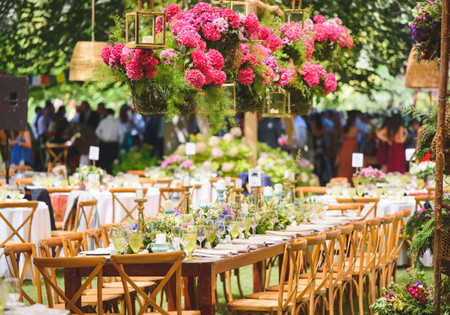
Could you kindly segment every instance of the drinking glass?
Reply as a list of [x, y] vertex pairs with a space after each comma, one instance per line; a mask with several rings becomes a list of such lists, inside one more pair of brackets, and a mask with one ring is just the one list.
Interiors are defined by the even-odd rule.
[[206, 225], [205, 228], [205, 232], [207, 243], [205, 246], [205, 247], [212, 248], [212, 244], [214, 243], [216, 236], [217, 231], [217, 227], [216, 226], [211, 224], [212, 225]]
[[229, 232], [233, 240], [234, 239], [238, 238], [240, 232], [239, 227], [239, 221], [235, 220], [231, 222], [230, 221], [229, 228], [230, 226]]
[[14, 201], [18, 201], [20, 198], [20, 190], [18, 189], [14, 189], [9, 191], [9, 195], [13, 202]]
[[418, 190], [422, 190], [424, 187], [425, 183], [424, 179], [420, 178], [417, 178], [416, 183], [417, 184], [417, 188]]
[[174, 249], [175, 250], [181, 250], [181, 246], [183, 239], [182, 235], [183, 233], [183, 228], [180, 226], [174, 226], [171, 231], [172, 241], [172, 245]]
[[128, 236], [128, 240], [130, 247], [134, 253], [137, 253], [140, 249], [143, 241], [142, 238], [140, 231], [131, 231]]
[[347, 189], [348, 195], [352, 198], [354, 198], [356, 195], [356, 188], [354, 187], [350, 187]]
[[217, 229], [217, 233], [220, 239], [218, 240], [221, 242], [223, 242], [223, 237], [227, 230], [227, 224], [225, 220], [223, 219], [219, 219], [216, 221]]
[[341, 191], [341, 185], [339, 184], [333, 184], [331, 187], [331, 194], [336, 198], [340, 195]]
[[252, 229], [252, 235], [255, 235], [256, 233], [256, 228], [259, 222], [259, 219], [257, 215], [255, 213], [254, 215], [250, 217], [250, 225]]
[[193, 259], [192, 254], [196, 246], [197, 238], [197, 230], [191, 227], [189, 228], [185, 228], [183, 231], [183, 240], [185, 248], [188, 254], [188, 259], [191, 260]]
[[6, 189], [0, 189], [0, 202], [4, 202], [6, 199], [8, 195], [8, 190]]
[[118, 254], [121, 254], [124, 247], [125, 247], [126, 243], [126, 234], [124, 230], [119, 227], [118, 228], [114, 228], [111, 230], [112, 242], [115, 249], [117, 250]]
[[9, 285], [4, 281], [0, 278], [0, 314], [2, 313], [8, 299], [9, 293]]
[[206, 238], [206, 233], [205, 226], [203, 225], [198, 225], [197, 228], [197, 240], [198, 240], [200, 244], [200, 248], [202, 248], [202, 244], [203, 242]]
[[356, 191], [358, 196], [361, 197], [364, 195], [365, 186], [363, 185], [357, 185], [356, 187]]
[[20, 296], [20, 290], [19, 279], [15, 278], [6, 278], [4, 281], [8, 289], [9, 293], [7, 301], [8, 307], [9, 305], [12, 309], [16, 306]]
[[274, 211], [269, 212], [268, 216], [269, 222], [270, 222], [272, 226], [271, 228], [274, 229], [275, 226], [278, 221], [278, 214], [276, 210], [272, 210]]

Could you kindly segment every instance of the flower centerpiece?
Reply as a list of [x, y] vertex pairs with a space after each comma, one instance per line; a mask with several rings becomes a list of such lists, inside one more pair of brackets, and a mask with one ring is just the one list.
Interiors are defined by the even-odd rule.
[[189, 172], [193, 171], [195, 167], [193, 161], [190, 159], [177, 154], [173, 154], [165, 158], [161, 163], [160, 167], [166, 171], [177, 172], [185, 173], [186, 174], [181, 174], [181, 177], [188, 175]]
[[357, 182], [361, 184], [369, 182], [384, 182], [385, 180], [386, 174], [380, 170], [371, 166], [369, 166], [365, 168], [362, 168], [359, 172], [355, 173], [356, 181]]
[[[393, 284], [389, 285], [386, 289], [387, 293], [386, 296], [378, 298], [370, 307], [377, 315], [416, 315], [435, 314], [435, 309], [433, 297], [434, 291], [432, 286], [427, 285], [424, 276], [424, 272], [415, 270], [407, 269], [410, 279], [409, 283], [405, 285]], [[441, 312], [445, 315], [450, 309], [450, 301], [448, 296], [449, 290], [449, 283], [448, 278], [446, 278], [443, 285], [441, 305]]]
[[80, 181], [81, 182], [85, 182], [87, 181], [90, 174], [98, 175], [99, 177], [99, 181], [102, 182], [104, 177], [105, 175], [106, 177], [106, 171], [102, 168], [91, 165], [86, 165], [81, 167], [80, 167], [75, 170], [75, 175], [76, 173]]
[[412, 10], [413, 20], [409, 25], [412, 32], [412, 38], [416, 43], [415, 47], [416, 51], [416, 58], [419, 63], [422, 60], [433, 60], [440, 57], [440, 34], [442, 15], [442, 1], [438, 0], [432, 0], [430, 1], [426, 1], [418, 2], [416, 6]]
[[435, 176], [436, 172], [436, 163], [433, 161], [423, 161], [423, 162], [411, 164], [410, 166], [409, 173], [416, 176], [417, 178], [421, 179], [426, 180], [428, 176]]

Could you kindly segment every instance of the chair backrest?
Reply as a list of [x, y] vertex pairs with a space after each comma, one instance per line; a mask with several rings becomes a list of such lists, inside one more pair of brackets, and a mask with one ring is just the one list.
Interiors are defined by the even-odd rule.
[[40, 257], [52, 258], [56, 258], [61, 256], [61, 253], [63, 253], [65, 257], [69, 257], [69, 253], [68, 249], [67, 244], [68, 243], [64, 242], [64, 237], [52, 237], [48, 238], [42, 239], [39, 242], [40, 253]]
[[151, 178], [144, 177], [140, 177], [139, 176], [138, 181], [143, 187], [153, 187], [155, 183], [155, 180]]
[[158, 179], [154, 179], [154, 185], [152, 186], [159, 188], [166, 187], [170, 187], [172, 183], [173, 179], [171, 178], [156, 178]]
[[348, 183], [348, 178], [346, 177], [333, 177], [335, 178], [331, 178], [329, 182], [330, 184], [337, 183]]
[[34, 176], [33, 178], [19, 178], [15, 180], [16, 184], [19, 188], [21, 188], [26, 185], [32, 185], [35, 179], [34, 180]]
[[[5, 238], [0, 241], [0, 247], [2, 247], [10, 241], [15, 235], [18, 240], [23, 243], [30, 243], [31, 235], [31, 230], [33, 218], [35, 213], [38, 206], [38, 201], [30, 201], [26, 202], [0, 202], [0, 223], [3, 221], [6, 225], [6, 229], [7, 233], [11, 233]], [[10, 208], [29, 208], [30, 212], [23, 221], [19, 222], [9, 221], [6, 213], [3, 214], [1, 210], [3, 209], [7, 209]], [[21, 234], [20, 232], [22, 228], [27, 228], [27, 234], [25, 235]]]
[[109, 246], [109, 241], [106, 240], [107, 236], [106, 231], [104, 228], [97, 228], [95, 229], [90, 229], [86, 230], [86, 239], [91, 249], [100, 248], [105, 248]]
[[64, 144], [48, 143], [47, 142], [45, 146], [48, 156], [48, 172], [51, 172], [54, 167], [58, 165], [63, 165], [67, 167], [67, 161], [69, 145]]
[[435, 195], [433, 194], [431, 195], [423, 195], [415, 196], [415, 210], [416, 212], [420, 210], [423, 206], [424, 207], [426, 202], [435, 200]]
[[394, 215], [389, 215], [382, 218], [381, 226], [380, 230], [379, 239], [380, 242], [376, 257], [376, 265], [384, 264], [390, 259], [394, 245], [394, 238], [395, 236], [394, 227], [396, 216]]
[[[21, 302], [25, 299], [28, 303], [33, 304], [39, 303], [42, 304], [42, 292], [39, 272], [36, 267], [34, 267], [32, 260], [37, 257], [36, 248], [34, 243], [23, 243], [19, 244], [10, 244], [5, 247], [6, 260], [12, 277], [19, 279], [20, 293], [19, 301]], [[28, 272], [37, 291], [37, 301], [33, 300], [23, 289], [23, 282]], [[23, 265], [20, 269], [19, 262], [23, 261]]]
[[369, 215], [373, 214], [373, 217], [376, 217], [377, 213], [377, 209], [379, 201], [379, 198], [375, 197], [357, 197], [353, 198], [336, 198], [337, 202], [340, 203], [351, 203], [368, 204], [372, 204], [366, 213], [363, 215], [364, 219], [368, 218]]
[[316, 195], [317, 194], [322, 195], [327, 194], [326, 189], [326, 187], [318, 186], [312, 186], [310, 187], [298, 187], [296, 188], [298, 196], [301, 198], [306, 198], [304, 197], [308, 195], [306, 194], [312, 194]]
[[137, 175], [141, 177], [145, 177], [145, 175], [146, 171], [144, 170], [129, 170], [125, 172], [128, 174]]
[[330, 204], [325, 207], [327, 207], [327, 211], [331, 211], [336, 210], [341, 211], [342, 214], [344, 214], [348, 212], [348, 211], [355, 210], [357, 211], [356, 215], [358, 216], [361, 214], [363, 207], [364, 209], [364, 204], [362, 203], [339, 203], [337, 204]]
[[77, 231], [80, 223], [80, 219], [84, 224], [86, 230], [91, 228], [93, 224], [97, 211], [97, 201], [95, 198], [94, 200], [84, 201], [79, 201], [77, 207], [77, 212], [75, 218], [75, 220], [72, 231]]
[[368, 273], [370, 269], [374, 266], [376, 258], [380, 243], [380, 232], [381, 228], [382, 218], [377, 217], [372, 219], [368, 220], [366, 226], [363, 230], [362, 237], [362, 245], [360, 257], [360, 273], [364, 274]]
[[[185, 253], [180, 251], [175, 252], [132, 255], [115, 255], [111, 256], [111, 260], [114, 266], [119, 273], [121, 278], [125, 295], [126, 307], [129, 314], [135, 314], [132, 312], [134, 300], [130, 298], [129, 286], [131, 286], [142, 299], [141, 308], [137, 314], [141, 315], [150, 307], [154, 308], [155, 311], [162, 314], [169, 315], [168, 311], [164, 310], [156, 301], [156, 296], [161, 293], [164, 287], [171, 278], [175, 275], [176, 285], [176, 304], [177, 314], [181, 314], [181, 293], [182, 289], [181, 282], [181, 272], [182, 262], [185, 257]], [[146, 269], [151, 264], [165, 264], [172, 265], [167, 273], [158, 276], [165, 276], [159, 283], [157, 287], [149, 294], [145, 293], [133, 280], [126, 272], [126, 270], [130, 270], [134, 264], [138, 269], [140, 265], [146, 265]]]
[[[119, 211], [119, 209], [124, 211], [125, 215], [118, 223], [122, 223], [128, 219], [132, 220], [137, 218], [137, 214], [136, 216], [134, 216], [134, 212], [137, 208], [137, 204], [135, 204], [131, 209], [127, 208], [121, 200], [120, 195], [123, 194], [127, 194], [132, 193], [136, 194], [136, 188], [111, 188], [110, 191], [112, 195], [113, 220], [116, 220], [116, 211]], [[148, 190], [147, 188], [143, 188], [143, 192], [144, 198], [146, 195]], [[117, 202], [119, 206], [117, 210], [116, 208], [116, 202]]]
[[86, 235], [86, 233], [82, 232], [75, 232], [71, 233], [65, 234], [64, 241], [68, 250], [69, 257], [76, 257], [82, 251], [87, 251], [88, 249]]
[[74, 188], [66, 187], [68, 188], [46, 188], [46, 190], [47, 190], [49, 194], [58, 193], [69, 193], [74, 190], [78, 190]]
[[[351, 274], [356, 263], [357, 258], [355, 254], [355, 250], [356, 250], [355, 246], [353, 242], [353, 237], [354, 227], [351, 223], [338, 228], [341, 234], [340, 240], [338, 241], [339, 249], [343, 256], [342, 255], [343, 260], [341, 269], [341, 277], [336, 280], [341, 281]], [[340, 256], [339, 255], [338, 260], [342, 257]]]
[[[174, 196], [178, 198], [177, 206], [176, 204], [176, 209], [180, 209], [181, 206], [184, 201], [185, 196], [184, 192], [185, 192], [184, 188], [180, 187], [163, 187], [159, 189], [160, 194], [159, 197], [159, 202], [158, 211], [160, 212], [164, 210], [163, 207], [163, 202], [167, 200], [171, 200]], [[192, 193], [191, 196], [193, 195]]]
[[[306, 254], [307, 244], [307, 239], [299, 239], [285, 245], [285, 248], [280, 273], [278, 297], [278, 307], [282, 312], [289, 308], [289, 305], [293, 303], [298, 299], [299, 287], [299, 278], [302, 271], [301, 264]], [[285, 284], [287, 279], [287, 288]]]
[[[97, 297], [98, 301], [102, 301], [103, 294], [102, 293], [103, 282], [102, 275], [102, 269], [107, 260], [103, 257], [78, 257], [74, 258], [35, 258], [34, 263], [44, 279], [48, 301], [49, 308], [53, 308], [56, 303], [54, 301], [52, 295], [52, 290], [65, 303], [65, 307], [73, 313], [84, 315], [83, 311], [75, 304], [80, 300], [83, 293], [94, 280], [96, 277], [97, 287]], [[59, 287], [57, 282], [55, 282], [50, 271], [56, 268], [93, 268], [93, 270], [82, 284], [71, 299], [70, 299], [65, 295], [64, 290]], [[99, 307], [97, 309], [98, 314], [103, 315], [103, 308], [100, 303]]]

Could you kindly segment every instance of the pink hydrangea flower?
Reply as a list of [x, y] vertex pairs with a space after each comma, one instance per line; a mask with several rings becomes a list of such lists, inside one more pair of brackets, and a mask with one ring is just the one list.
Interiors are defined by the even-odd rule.
[[214, 70], [212, 71], [213, 75], [212, 78], [214, 85], [219, 86], [221, 86], [225, 83], [227, 78], [225, 72], [220, 70]]
[[207, 22], [202, 28], [203, 33], [206, 39], [213, 41], [216, 41], [220, 39], [221, 37], [220, 32], [216, 30], [215, 26], [210, 22]]
[[169, 23], [171, 22], [173, 17], [179, 13], [181, 12], [181, 8], [176, 4], [171, 4], [164, 8], [163, 12], [166, 14], [166, 19]]
[[186, 72], [185, 77], [185, 82], [190, 86], [196, 89], [201, 89], [205, 82], [205, 76], [201, 71], [194, 69]]
[[222, 17], [226, 19], [231, 27], [234, 29], [238, 28], [240, 23], [240, 19], [239, 17], [233, 10], [229, 9], [226, 9], [222, 11]]
[[127, 63], [126, 68], [126, 73], [129, 78], [133, 80], [140, 80], [144, 75], [143, 66], [139, 62], [137, 59], [133, 58]]
[[314, 50], [314, 41], [310, 39], [305, 39], [303, 42], [305, 46], [305, 57], [306, 59], [310, 59], [312, 57]]
[[252, 84], [255, 77], [255, 74], [251, 68], [240, 69], [238, 76], [238, 80], [240, 84], [245, 85], [250, 85]]
[[179, 46], [181, 46], [186, 45], [187, 47], [196, 48], [202, 48], [200, 47], [199, 47], [201, 39], [200, 35], [196, 32], [194, 28], [190, 27], [184, 27], [180, 32], [177, 37], [177, 42]]
[[197, 49], [192, 52], [191, 57], [193, 60], [193, 67], [200, 70], [206, 67], [210, 66], [210, 60], [207, 56], [202, 50], [198, 49]]
[[320, 78], [324, 76], [326, 73], [325, 69], [320, 65], [313, 64], [309, 62], [308, 62], [303, 65], [302, 70], [303, 78], [307, 84], [311, 87], [317, 86], [320, 82]]
[[197, 3], [192, 10], [193, 13], [197, 15], [201, 15], [203, 13], [210, 12], [211, 8], [210, 4], [202, 2], [198, 3]]
[[283, 46], [283, 42], [279, 36], [275, 34], [271, 34], [264, 42], [267, 47], [273, 52], [282, 47]]
[[120, 61], [123, 49], [125, 46], [125, 44], [121, 43], [119, 43], [111, 47], [110, 54], [109, 63], [109, 67], [113, 67], [117, 65], [120, 65]]
[[[334, 92], [337, 86], [337, 83], [335, 75], [332, 73], [328, 73], [325, 77], [324, 90], [325, 88], [326, 94], [327, 94], [331, 92]], [[375, 170], [374, 168], [375, 173], [377, 172], [376, 168]]]
[[326, 18], [325, 20], [324, 16], [320, 15], [315, 15], [317, 16], [314, 16], [313, 20], [315, 21], [313, 22], [320, 23], [324, 23], [326, 22]]
[[259, 21], [257, 17], [254, 13], [250, 13], [250, 15], [249, 13], [245, 19], [244, 24], [244, 25], [249, 33], [250, 34], [252, 34], [258, 31], [259, 27]]
[[229, 32], [228, 31], [228, 22], [223, 18], [221, 17], [216, 19], [212, 22], [218, 32], [223, 33]]
[[277, 84], [275, 85], [280, 86], [285, 85], [289, 85], [294, 78], [296, 74], [296, 73], [293, 69], [287, 68], [281, 68], [281, 72], [279, 80]]
[[224, 59], [222, 55], [219, 51], [212, 49], [210, 49], [206, 54], [210, 61], [212, 66], [217, 70], [221, 70], [224, 66]]
[[258, 37], [260, 40], [264, 40], [268, 38], [271, 34], [272, 33], [270, 28], [265, 26], [263, 26], [259, 28], [258, 33]]
[[181, 165], [184, 168], [190, 168], [194, 165], [192, 161], [190, 160], [186, 160], [182, 162]]
[[176, 58], [177, 56], [177, 54], [175, 53], [173, 48], [169, 48], [164, 50], [160, 52], [160, 58]]
[[108, 45], [106, 45], [102, 50], [100, 54], [101, 57], [104, 63], [109, 66], [110, 55], [111, 53], [112, 46]]

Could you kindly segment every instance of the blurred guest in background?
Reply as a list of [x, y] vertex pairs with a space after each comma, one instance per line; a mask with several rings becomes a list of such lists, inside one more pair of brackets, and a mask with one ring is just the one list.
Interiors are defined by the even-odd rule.
[[96, 130], [96, 134], [99, 140], [99, 146], [100, 150], [99, 161], [98, 165], [106, 170], [110, 175], [112, 172], [112, 165], [115, 159], [117, 159], [120, 144], [121, 144], [124, 138], [124, 133], [120, 121], [114, 117], [114, 110], [108, 108], [106, 111], [107, 117], [102, 120]]
[[401, 114], [398, 113], [393, 115], [387, 122], [387, 126], [378, 131], [377, 136], [379, 139], [389, 144], [389, 148], [387, 158], [387, 172], [396, 172], [405, 173], [406, 169], [406, 164], [405, 149], [404, 144], [407, 139], [408, 133], [406, 129], [403, 125], [403, 120]]
[[349, 183], [353, 182], [352, 181], [353, 174], [352, 159], [352, 154], [358, 151], [358, 130], [356, 126], [356, 122], [357, 116], [356, 112], [352, 111], [349, 114], [347, 121], [342, 131], [343, 140], [338, 159], [339, 161], [338, 166], [337, 177], [346, 177]]
[[30, 127], [28, 123], [26, 129], [23, 131], [15, 131], [11, 133], [11, 138], [15, 140], [10, 141], [11, 151], [10, 163], [16, 165], [31, 165], [31, 157], [32, 139], [32, 135]]

